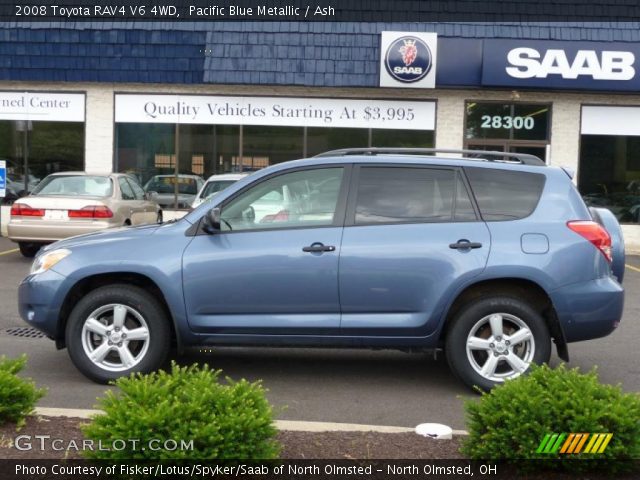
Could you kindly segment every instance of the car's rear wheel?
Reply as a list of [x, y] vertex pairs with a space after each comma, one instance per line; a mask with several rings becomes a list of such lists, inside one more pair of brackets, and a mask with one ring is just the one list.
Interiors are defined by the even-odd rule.
[[546, 324], [542, 316], [522, 300], [506, 296], [496, 296], [477, 300], [461, 309], [453, 320], [447, 332], [445, 348], [448, 362], [453, 372], [468, 386], [488, 390], [501, 383], [525, 373], [533, 363], [540, 364], [549, 361], [551, 350], [551, 338]]
[[29, 258], [33, 258], [37, 253], [41, 247], [41, 245], [36, 243], [20, 242], [18, 244], [21, 253], [24, 257]]
[[96, 382], [105, 383], [122, 376], [126, 376], [134, 372], [148, 373], [160, 367], [166, 360], [170, 347], [171, 336], [167, 318], [163, 309], [156, 299], [142, 288], [130, 285], [114, 285], [102, 287], [92, 291], [79, 301], [69, 316], [66, 332], [66, 344], [73, 362], [80, 371]]

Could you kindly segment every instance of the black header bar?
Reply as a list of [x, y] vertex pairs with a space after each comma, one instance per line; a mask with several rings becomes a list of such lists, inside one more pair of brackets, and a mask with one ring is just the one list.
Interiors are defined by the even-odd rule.
[[635, 0], [610, 0], [606, 2], [565, 0], [430, 0], [236, 0], [141, 0], [137, 1], [127, 0], [0, 0], [0, 22], [64, 22], [97, 21], [113, 22], [122, 21], [236, 21], [379, 22], [418, 23], [449, 22], [640, 22], [640, 3]]

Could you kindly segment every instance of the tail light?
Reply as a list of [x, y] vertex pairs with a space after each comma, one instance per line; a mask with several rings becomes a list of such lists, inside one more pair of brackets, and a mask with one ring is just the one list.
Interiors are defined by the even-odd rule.
[[78, 210], [68, 210], [68, 218], [113, 218], [113, 213], [107, 206], [101, 205], [103, 206], [88, 206]]
[[39, 217], [43, 217], [45, 213], [45, 209], [34, 209], [27, 205], [23, 204], [15, 203], [12, 207], [10, 213], [11, 216], [18, 216]]
[[566, 224], [571, 230], [577, 233], [592, 243], [605, 257], [607, 261], [612, 262], [612, 243], [610, 235], [603, 226], [596, 222], [592, 221], [570, 221]]

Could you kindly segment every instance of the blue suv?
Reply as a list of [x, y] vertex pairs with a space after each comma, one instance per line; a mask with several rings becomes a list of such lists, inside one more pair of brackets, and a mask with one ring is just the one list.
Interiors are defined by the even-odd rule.
[[173, 344], [180, 350], [191, 346], [236, 345], [363, 347], [411, 350], [444, 348], [451, 369], [465, 384], [486, 389], [526, 372], [531, 364], [549, 361], [552, 338], [562, 359], [568, 360], [567, 343], [607, 336], [618, 326], [623, 310], [624, 247], [618, 220], [606, 209], [588, 209], [565, 170], [547, 165], [532, 155], [460, 150], [456, 158], [439, 155], [443, 150], [370, 148], [333, 151], [314, 158], [277, 164], [244, 178], [179, 220], [158, 225], [120, 229], [70, 238], [43, 248], [18, 291], [21, 318], [67, 348], [74, 364], [88, 377], [102, 383], [133, 372], [149, 372], [164, 364]]

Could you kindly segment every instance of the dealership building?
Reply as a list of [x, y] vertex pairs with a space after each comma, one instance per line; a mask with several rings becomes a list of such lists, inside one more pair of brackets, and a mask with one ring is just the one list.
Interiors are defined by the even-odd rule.
[[640, 26], [636, 23], [467, 23], [264, 22], [64, 22], [8, 23], [0, 24], [0, 155], [14, 175], [23, 176], [26, 156], [29, 174], [38, 179], [54, 171], [130, 172], [144, 183], [153, 175], [178, 171], [206, 176], [232, 171], [250, 170], [343, 147], [434, 147], [444, 149], [478, 149], [533, 153], [548, 163], [575, 170], [578, 188], [591, 204], [610, 206], [622, 222], [637, 225], [640, 215]]

